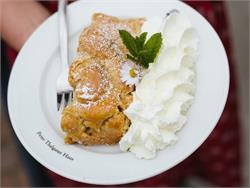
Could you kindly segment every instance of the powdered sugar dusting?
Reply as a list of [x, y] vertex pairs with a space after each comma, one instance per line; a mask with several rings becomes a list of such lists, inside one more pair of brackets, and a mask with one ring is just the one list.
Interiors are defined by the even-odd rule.
[[74, 61], [81, 61], [90, 57], [90, 55], [88, 53], [84, 52], [78, 52], [76, 58], [75, 56]]
[[125, 54], [122, 51], [120, 41], [119, 30], [126, 30], [131, 33], [133, 33], [132, 29], [125, 23], [103, 23], [101, 24], [96, 26], [92, 33], [83, 39], [86, 43], [95, 48], [95, 51], [100, 52], [108, 56], [109, 58], [113, 56], [117, 56], [124, 57]]
[[79, 101], [77, 99], [75, 105], [87, 108], [95, 105], [98, 103], [102, 102], [105, 99], [111, 95], [113, 87], [112, 83], [109, 82], [107, 78], [107, 72], [104, 67], [97, 63], [93, 63], [83, 71], [87, 77], [89, 71], [92, 69], [98, 69], [98, 71], [101, 75], [101, 81], [99, 85], [97, 90], [94, 90], [88, 82], [84, 83], [79, 82], [77, 86], [75, 91], [81, 93], [78, 97], [82, 99], [87, 100], [83, 103]]
[[[96, 101], [92, 101], [90, 100], [84, 103], [82, 103], [77, 100], [74, 101], [74, 105], [81, 108], [82, 107], [87, 108], [91, 108], [92, 106], [96, 106], [97, 104], [102, 102], [109, 97], [112, 93], [113, 86], [110, 82], [109, 85], [109, 86], [105, 94], [100, 96], [100, 98]], [[109, 102], [112, 104], [115, 102], [113, 101]]]
[[[85, 80], [80, 81], [82, 85], [77, 87], [76, 91], [79, 91], [78, 99], [74, 100], [75, 104], [80, 107], [89, 108], [98, 104], [108, 98], [115, 96], [116, 91], [112, 84], [108, 78], [108, 73], [106, 69], [105, 71], [105, 66], [109, 67], [109, 71], [120, 71], [116, 65], [109, 65], [115, 61], [123, 62], [126, 58], [126, 49], [123, 44], [120, 38], [119, 30], [125, 30], [133, 34], [135, 34], [132, 29], [127, 22], [101, 22], [96, 24], [92, 25], [84, 31], [80, 39], [80, 43], [84, 44], [78, 48], [78, 54], [76, 60], [88, 59], [89, 57], [93, 57], [97, 58], [95, 62], [87, 62], [91, 64], [86, 65], [88, 66], [76, 67], [78, 68], [77, 72], [73, 72], [72, 75], [73, 79], [81, 80], [84, 75], [88, 75], [88, 69], [91, 70], [91, 68], [98, 68], [101, 75], [101, 81], [98, 86], [98, 89], [93, 89], [86, 84], [82, 84]], [[103, 61], [97, 60], [99, 57]], [[84, 98], [84, 102], [80, 100]]]
[[84, 99], [89, 99], [89, 100], [93, 99], [96, 95], [96, 93], [93, 93], [93, 89], [92, 89], [88, 87], [87, 88], [87, 84], [81, 88], [79, 88], [75, 91], [77, 91], [81, 90], [79, 91], [83, 93], [79, 96]]

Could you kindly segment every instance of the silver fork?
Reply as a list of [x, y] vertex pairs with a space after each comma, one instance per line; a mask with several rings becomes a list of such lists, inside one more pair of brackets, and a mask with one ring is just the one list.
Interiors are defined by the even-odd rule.
[[60, 54], [61, 62], [61, 72], [57, 80], [57, 86], [56, 84], [57, 94], [57, 110], [61, 112], [72, 100], [73, 95], [72, 88], [69, 83], [68, 80], [69, 65], [68, 48], [68, 27], [67, 23], [66, 10], [67, 0], [58, 0], [58, 13], [59, 43]]

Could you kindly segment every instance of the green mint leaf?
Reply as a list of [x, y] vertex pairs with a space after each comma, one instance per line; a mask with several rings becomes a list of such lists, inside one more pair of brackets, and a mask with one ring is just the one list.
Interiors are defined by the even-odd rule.
[[130, 53], [132, 55], [136, 57], [137, 57], [138, 53], [136, 42], [135, 38], [128, 32], [125, 30], [119, 30], [119, 33], [122, 40], [124, 44]]
[[128, 32], [125, 30], [119, 30], [119, 33], [122, 40], [124, 44], [128, 50], [130, 54], [127, 54], [127, 58], [137, 63], [145, 68], [148, 68], [150, 63], [153, 63], [157, 55], [158, 54], [162, 44], [162, 37], [161, 33], [156, 33], [150, 37], [150, 38], [146, 43], [147, 32], [142, 33], [140, 36], [134, 37]]
[[143, 32], [140, 36], [141, 37], [139, 37], [141, 41], [143, 44], [143, 46], [146, 40], [147, 35], [148, 33], [147, 32]]
[[128, 54], [127, 53], [127, 58], [135, 62], [138, 62], [138, 60], [132, 56]]
[[140, 51], [138, 55], [138, 59], [141, 64], [144, 68], [148, 68], [149, 67], [149, 63], [151, 63], [151, 56], [153, 49], [145, 49], [141, 51]]
[[162, 43], [162, 37], [161, 33], [155, 33], [155, 34], [150, 37], [150, 38], [146, 43], [144, 47], [145, 50], [150, 50], [147, 55], [147, 61], [150, 63], [154, 62], [155, 59], [161, 47]]
[[147, 32], [142, 33], [139, 37], [137, 35], [136, 39], [135, 39], [138, 51], [139, 51], [143, 50], [143, 46], [144, 46], [147, 34]]

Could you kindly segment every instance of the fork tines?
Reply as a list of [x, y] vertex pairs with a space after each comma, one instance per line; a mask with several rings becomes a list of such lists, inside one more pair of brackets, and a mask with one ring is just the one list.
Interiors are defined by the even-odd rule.
[[71, 103], [73, 96], [73, 95], [72, 91], [68, 92], [57, 93], [57, 107], [58, 111], [62, 111], [65, 107]]

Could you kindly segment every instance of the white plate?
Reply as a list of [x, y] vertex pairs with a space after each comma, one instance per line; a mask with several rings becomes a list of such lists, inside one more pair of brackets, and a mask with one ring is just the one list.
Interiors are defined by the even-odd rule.
[[223, 46], [217, 34], [207, 21], [193, 9], [180, 1], [138, 0], [108, 0], [104, 1], [94, 0], [85, 0], [72, 3], [68, 7], [70, 42], [70, 60], [76, 55], [77, 42], [81, 30], [91, 22], [91, 15], [95, 12], [101, 12], [120, 17], [148, 17], [157, 15], [164, 16], [166, 12], [174, 8], [187, 15], [200, 35], [200, 57], [197, 63], [197, 88], [195, 100], [190, 112], [189, 121], [179, 133], [179, 141], [175, 145], [160, 151], [154, 160], [140, 160], [130, 153], [123, 153], [119, 151], [118, 146], [83, 147], [79, 145], [65, 145], [63, 141], [64, 135], [60, 128], [60, 116], [56, 110], [56, 96], [55, 83], [60, 70], [58, 47], [57, 15], [55, 14], [48, 19], [33, 33], [20, 52], [17, 58], [10, 77], [8, 92], [8, 104], [11, 121], [14, 129], [19, 139], [31, 155], [42, 164], [51, 170], [63, 176], [76, 181], [97, 184], [121, 184], [146, 179], [169, 169], [182, 161], [197, 149], [209, 135], [215, 126], [223, 110], [227, 97], [229, 85], [229, 73], [227, 57]]

